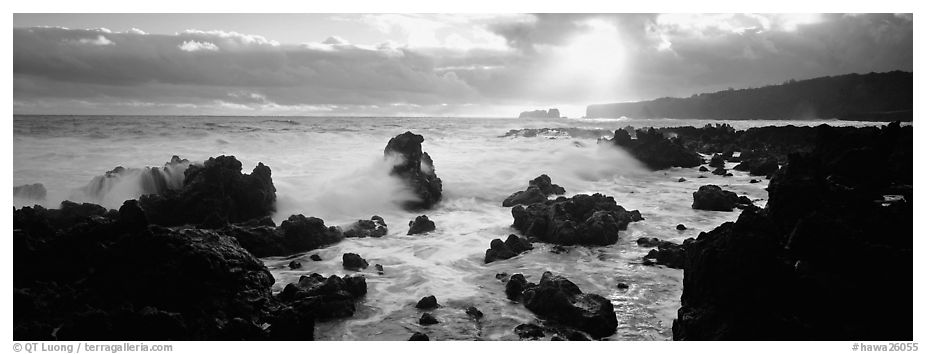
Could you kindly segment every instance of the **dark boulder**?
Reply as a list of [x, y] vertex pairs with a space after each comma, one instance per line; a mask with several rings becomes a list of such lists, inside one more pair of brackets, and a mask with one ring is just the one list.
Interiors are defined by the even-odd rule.
[[484, 317], [484, 314], [479, 310], [475, 307], [471, 306], [464, 311], [470, 317], [476, 320], [478, 320]]
[[387, 225], [382, 217], [373, 215], [370, 220], [359, 220], [356, 222], [345, 227], [343, 234], [345, 238], [350, 238], [354, 237], [358, 238], [373, 237], [380, 237], [385, 236], [388, 232]]
[[684, 241], [682, 245], [667, 241], [661, 241], [656, 245], [656, 249], [651, 250], [648, 254], [643, 257], [643, 265], [663, 265], [670, 268], [683, 269], [686, 259], [685, 247], [695, 240], [690, 238]]
[[699, 169], [700, 172], [708, 172], [709, 170], [708, 168], [704, 166], [700, 166]]
[[682, 224], [678, 224], [676, 227], [677, 230], [682, 231], [686, 230], [687, 228], [686, 226]]
[[526, 207], [518, 205], [511, 209], [514, 220], [513, 226], [524, 235], [535, 237], [544, 242], [566, 245], [608, 245], [617, 242], [619, 230], [626, 230], [628, 224], [643, 219], [638, 210], [628, 211], [614, 201], [613, 197], [608, 197], [597, 193], [593, 195], [578, 194], [570, 198], [562, 197], [540, 203], [535, 203]]
[[712, 171], [712, 174], [717, 175], [724, 176], [728, 174], [727, 170], [721, 167], [719, 167]]
[[406, 235], [420, 234], [436, 230], [435, 223], [429, 219], [426, 215], [420, 215], [414, 220], [409, 222], [409, 230]]
[[651, 247], [656, 247], [663, 242], [660, 239], [652, 237], [642, 237], [636, 240], [637, 246], [650, 248]]
[[407, 340], [410, 341], [429, 341], [429, 337], [425, 334], [420, 332], [416, 332]]
[[490, 244], [490, 249], [486, 250], [484, 261], [487, 264], [497, 260], [501, 260], [508, 259], [533, 249], [533, 247], [529, 241], [512, 234], [503, 242], [499, 239], [493, 239]]
[[428, 313], [423, 313], [419, 320], [419, 324], [424, 325], [431, 325], [439, 323], [439, 322], [432, 314]]
[[527, 189], [523, 191], [519, 191], [514, 193], [504, 200], [502, 206], [509, 207], [520, 204], [528, 205], [533, 203], [546, 201], [550, 195], [560, 195], [565, 194], [565, 189], [558, 185], [553, 184], [549, 176], [543, 174], [530, 181]]
[[529, 286], [522, 293], [524, 306], [541, 317], [556, 321], [561, 324], [581, 330], [596, 338], [606, 337], [615, 334], [618, 322], [613, 307], [610, 301], [600, 295], [583, 293], [574, 283], [561, 276], [555, 276], [549, 272], [545, 272], [537, 285]]
[[432, 159], [426, 152], [422, 152], [421, 144], [424, 140], [424, 136], [406, 132], [391, 139], [384, 150], [384, 154], [386, 158], [397, 160], [391, 171], [390, 175], [400, 178], [420, 200], [408, 201], [401, 205], [407, 210], [415, 210], [428, 209], [441, 200], [442, 192], [441, 180], [437, 177]]
[[298, 269], [302, 268], [302, 264], [299, 262], [295, 261], [291, 261], [288, 265], [288, 267], [292, 270]]
[[520, 299], [523, 291], [526, 288], [533, 285], [533, 283], [528, 283], [525, 278], [522, 274], [514, 274], [507, 281], [505, 290], [507, 298], [511, 300], [516, 301]]
[[726, 191], [715, 185], [706, 185], [700, 187], [697, 192], [693, 192], [693, 201], [692, 209], [719, 211], [732, 211], [734, 207], [743, 208], [752, 204], [750, 200], [744, 196], [737, 196], [735, 192]]
[[310, 256], [310, 259], [313, 261], [322, 261], [321, 257], [317, 254], [314, 254]]
[[259, 162], [250, 174], [241, 174], [242, 164], [233, 156], [212, 157], [201, 165], [190, 165], [185, 169], [182, 188], [176, 189], [169, 189], [141, 196], [139, 200], [151, 223], [166, 226], [172, 226], [188, 224], [200, 224], [214, 213], [233, 224], [271, 215], [275, 211], [276, 191], [272, 181], [270, 168]]
[[709, 162], [708, 166], [716, 168], [724, 168], [725, 166], [725, 160], [723, 156], [719, 154], [714, 154], [711, 158]]
[[297, 215], [292, 215], [286, 220], [282, 222], [279, 228], [282, 232], [285, 246], [289, 249], [290, 253], [297, 253], [315, 249], [341, 241], [344, 237], [339, 228], [332, 226], [326, 227], [323, 220], [315, 217], [306, 217], [299, 214]]
[[438, 304], [435, 296], [431, 295], [424, 297], [419, 300], [415, 307], [418, 309], [433, 309], [438, 307]]
[[626, 130], [616, 130], [611, 143], [626, 149], [633, 156], [652, 169], [659, 170], [675, 167], [694, 167], [700, 165], [703, 161], [700, 155], [687, 149], [675, 140], [667, 138], [661, 133], [651, 128], [647, 130], [636, 130], [636, 139], [632, 139]]
[[368, 262], [359, 255], [354, 253], [345, 253], [342, 257], [343, 268], [349, 270], [358, 271], [361, 269], [365, 269], [369, 266]]
[[281, 300], [291, 304], [297, 311], [313, 313], [317, 320], [324, 320], [336, 318], [351, 317], [355, 311], [355, 302], [367, 293], [367, 285], [365, 279], [361, 276], [350, 276], [340, 277], [333, 275], [326, 277], [316, 273], [306, 276], [301, 276], [298, 282], [289, 284], [276, 296]]
[[148, 220], [146, 215], [136, 200], [126, 200], [120, 208], [118, 212], [119, 216], [118, 217], [117, 223], [128, 229], [138, 230], [146, 228], [148, 225]]
[[13, 194], [14, 198], [26, 199], [30, 200], [39, 201], [44, 201], [47, 195], [47, 191], [42, 183], [35, 183], [34, 184], [15, 186], [13, 188]]

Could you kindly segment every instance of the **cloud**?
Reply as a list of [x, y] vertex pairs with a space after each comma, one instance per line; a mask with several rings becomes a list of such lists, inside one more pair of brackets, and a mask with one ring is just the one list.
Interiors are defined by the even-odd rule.
[[78, 43], [87, 45], [100, 46], [104, 46], [113, 45], [114, 43], [102, 35], [99, 35], [95, 38], [82, 38], [78, 40]]
[[320, 43], [281, 43], [262, 36], [229, 31], [192, 29], [170, 34], [147, 33], [135, 28], [122, 32], [105, 29], [72, 29], [57, 27], [13, 28], [14, 109], [16, 113], [83, 112], [139, 113], [160, 111], [181, 114], [294, 114], [393, 114], [448, 115], [492, 112], [511, 116], [526, 108], [635, 100], [667, 96], [681, 96], [730, 87], [749, 87], [819, 76], [856, 72], [912, 70], [912, 17], [907, 14], [761, 14], [677, 15], [639, 14], [433, 15], [379, 14], [344, 18], [372, 31], [391, 34], [396, 40], [379, 43], [352, 43], [333, 33]]
[[219, 49], [216, 45], [210, 42], [201, 42], [190, 40], [192, 41], [184, 41], [182, 44], [178, 45], [178, 48], [183, 51], [189, 52], [204, 51], [218, 51]]

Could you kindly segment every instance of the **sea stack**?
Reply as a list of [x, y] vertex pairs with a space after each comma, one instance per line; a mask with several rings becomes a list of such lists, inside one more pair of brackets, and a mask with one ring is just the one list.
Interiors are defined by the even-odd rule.
[[397, 158], [398, 160], [391, 170], [390, 175], [399, 177], [420, 200], [407, 201], [402, 204], [403, 208], [407, 210], [416, 210], [429, 209], [441, 200], [442, 184], [436, 174], [432, 159], [426, 152], [422, 152], [421, 144], [424, 140], [424, 136], [407, 132], [390, 139], [384, 151], [385, 158]]

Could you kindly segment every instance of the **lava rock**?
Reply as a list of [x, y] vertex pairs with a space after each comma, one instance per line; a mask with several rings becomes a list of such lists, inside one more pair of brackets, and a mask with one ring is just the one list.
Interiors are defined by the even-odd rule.
[[521, 274], [514, 274], [507, 280], [505, 292], [507, 298], [513, 301], [517, 301], [521, 298], [523, 290], [529, 286], [534, 284], [527, 282], [525, 277]]
[[317, 254], [314, 254], [310, 256], [310, 259], [313, 261], [322, 261], [321, 257]]
[[532, 244], [524, 238], [511, 234], [503, 243], [500, 239], [493, 239], [490, 244], [490, 248], [486, 250], [484, 261], [485, 264], [498, 260], [508, 259], [533, 249]]
[[682, 231], [687, 229], [687, 227], [686, 226], [682, 224], [678, 224], [676, 227], [677, 230]]
[[406, 235], [420, 234], [436, 230], [435, 223], [429, 219], [426, 215], [420, 215], [414, 220], [409, 222], [409, 230]]
[[144, 195], [138, 199], [151, 223], [166, 226], [201, 223], [214, 213], [233, 223], [245, 222], [251, 219], [269, 216], [275, 211], [276, 191], [272, 181], [270, 168], [259, 162], [250, 175], [241, 173], [242, 165], [234, 156], [222, 156], [208, 159], [201, 165], [190, 164], [184, 171], [183, 186], [176, 190], [168, 188], [155, 194]]
[[288, 267], [292, 270], [298, 269], [302, 268], [302, 264], [299, 262], [295, 261], [291, 261], [288, 265]]
[[758, 183], [760, 183], [760, 180], [756, 179], [750, 179], [749, 183], [753, 184]]
[[692, 205], [692, 209], [719, 211], [732, 211], [734, 207], [743, 208], [752, 204], [750, 200], [744, 196], [738, 196], [733, 192], [722, 190], [719, 186], [713, 185], [706, 185], [700, 187], [697, 192], [692, 193], [694, 201]]
[[681, 177], [676, 181], [680, 182], [684, 182], [688, 181], [683, 177]]
[[643, 257], [643, 265], [663, 265], [670, 268], [681, 269], [684, 267], [686, 259], [685, 249], [687, 245], [694, 241], [694, 239], [690, 238], [684, 241], [682, 245], [667, 241], [660, 241], [656, 249], [651, 250], [648, 254]]
[[433, 309], [438, 307], [438, 304], [435, 296], [431, 295], [424, 297], [419, 300], [415, 307], [418, 309]]
[[504, 200], [502, 204], [503, 207], [509, 207], [520, 204], [527, 205], [538, 202], [542, 202], [552, 195], [560, 195], [565, 194], [565, 189], [558, 185], [553, 184], [549, 176], [543, 174], [528, 182], [530, 183], [526, 190], [516, 192]]
[[625, 290], [629, 288], [629, 285], [625, 283], [618, 283], [617, 286], [618, 289]]
[[439, 322], [432, 314], [428, 313], [423, 313], [419, 320], [419, 324], [424, 325], [431, 325], [439, 323]]
[[376, 264], [375, 263], [374, 268], [378, 273], [379, 275], [383, 275], [384, 273], [384, 269], [382, 265], [380, 264]]
[[388, 232], [387, 225], [382, 217], [373, 215], [370, 220], [360, 220], [346, 227], [343, 233], [345, 238], [350, 238], [354, 237], [358, 238], [373, 237], [380, 237], [385, 236]]
[[709, 170], [708, 168], [704, 166], [700, 166], [699, 169], [700, 172], [708, 172]]
[[442, 181], [437, 177], [432, 159], [427, 153], [422, 151], [421, 143], [424, 141], [424, 137], [410, 132], [406, 132], [391, 139], [384, 150], [384, 156], [388, 159], [394, 159], [398, 162], [392, 168], [390, 175], [400, 178], [420, 200], [406, 201], [402, 206], [407, 210], [416, 210], [429, 209], [442, 199]]
[[710, 160], [708, 166], [721, 169], [725, 167], [725, 161], [723, 156], [719, 154], [714, 154]]
[[429, 341], [429, 337], [425, 334], [420, 332], [416, 332], [407, 340], [410, 341]]
[[652, 128], [648, 130], [636, 130], [636, 139], [632, 139], [629, 133], [625, 130], [616, 130], [611, 143], [624, 148], [633, 156], [652, 169], [659, 170], [675, 167], [694, 167], [700, 165], [703, 161], [700, 155], [687, 149], [675, 140], [666, 138], [663, 134]]
[[345, 253], [342, 257], [343, 268], [349, 270], [358, 271], [361, 269], [366, 269], [369, 265], [366, 260], [359, 255], [354, 253]]
[[727, 170], [721, 167], [719, 167], [712, 171], [712, 174], [717, 175], [724, 176], [727, 174]]
[[521, 324], [515, 327], [514, 332], [518, 335], [520, 339], [526, 339], [530, 340], [545, 337], [545, 335], [542, 327], [532, 324]]
[[365, 279], [361, 276], [350, 276], [340, 277], [333, 275], [326, 277], [316, 273], [306, 276], [301, 276], [298, 282], [289, 284], [276, 296], [281, 300], [293, 304], [294, 309], [300, 312], [312, 313], [319, 320], [348, 317], [352, 316], [355, 312], [355, 302], [367, 293], [367, 285]]
[[478, 320], [484, 317], [484, 314], [479, 310], [476, 307], [470, 306], [465, 311], [466, 314], [474, 319]]
[[660, 239], [652, 237], [642, 237], [637, 239], [636, 243], [641, 247], [657, 247], [662, 241]]
[[616, 333], [617, 321], [613, 306], [610, 301], [600, 295], [583, 293], [575, 284], [561, 276], [555, 276], [549, 272], [545, 272], [537, 285], [527, 287], [522, 294], [524, 306], [539, 316], [554, 320], [560, 323], [583, 331], [589, 334], [594, 338], [602, 338]]
[[[745, 209], [735, 222], [724, 223], [687, 246], [681, 306], [673, 326], [673, 339], [681, 340], [913, 340], [912, 296], [913, 260], [913, 206], [906, 196], [912, 193], [913, 128], [893, 123], [884, 127], [828, 127], [803, 128], [815, 135], [812, 151], [790, 153], [785, 164], [771, 179], [768, 189], [769, 198], [765, 209]], [[871, 283], [858, 279], [877, 279], [879, 284], [892, 284], [890, 291], [871, 291]], [[903, 195], [894, 202], [885, 202], [883, 195]], [[858, 168], [877, 160], [878, 168]], [[861, 303], [879, 304], [875, 306], [857, 306]]]
[[545, 242], [563, 245], [607, 245], [615, 243], [618, 239], [618, 230], [626, 230], [628, 224], [643, 219], [638, 210], [628, 211], [616, 203], [613, 198], [596, 193], [592, 196], [581, 194], [568, 198], [563, 197], [541, 203], [535, 203], [525, 207], [518, 205], [511, 209], [514, 220], [513, 227], [526, 236], [532, 236]]

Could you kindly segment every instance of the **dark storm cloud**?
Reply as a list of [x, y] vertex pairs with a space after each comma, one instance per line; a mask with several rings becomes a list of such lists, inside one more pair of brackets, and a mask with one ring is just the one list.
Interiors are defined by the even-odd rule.
[[[320, 43], [279, 43], [264, 37], [221, 31], [186, 31], [174, 34], [147, 34], [140, 31], [112, 32], [104, 29], [14, 28], [14, 99], [17, 113], [40, 112], [56, 105], [108, 105], [113, 110], [140, 111], [173, 105], [195, 113], [244, 111], [276, 113], [350, 112], [352, 106], [363, 112], [399, 110], [453, 114], [454, 107], [481, 105], [521, 105], [542, 101], [581, 105], [602, 99], [618, 101], [680, 95], [729, 87], [747, 87], [818, 76], [871, 71], [912, 70], [912, 16], [885, 14], [851, 15], [824, 14], [808, 20], [788, 15], [723, 15], [575, 14], [561, 15], [543, 14], [524, 19], [480, 19], [478, 25], [501, 37], [509, 48], [414, 47], [400, 44], [354, 45], [334, 35]], [[560, 64], [562, 52], [572, 41], [595, 30], [593, 21], [605, 22], [619, 34], [624, 69], [605, 92], [593, 92], [575, 77], [551, 78], [546, 73]], [[603, 68], [587, 67], [592, 74]]]

